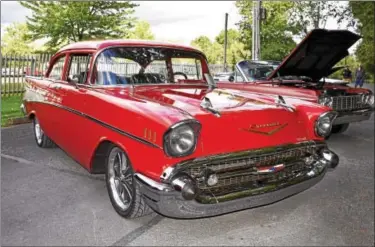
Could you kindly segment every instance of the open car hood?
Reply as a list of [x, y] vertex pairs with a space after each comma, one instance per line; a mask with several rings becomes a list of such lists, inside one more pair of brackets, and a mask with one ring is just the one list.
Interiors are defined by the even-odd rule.
[[306, 76], [311, 78], [315, 81], [319, 81], [323, 77], [325, 77], [332, 73], [332, 67], [342, 59], [348, 55], [348, 49], [362, 37], [347, 30], [336, 30], [314, 29], [301, 42], [268, 77], [269, 80], [279, 76]]

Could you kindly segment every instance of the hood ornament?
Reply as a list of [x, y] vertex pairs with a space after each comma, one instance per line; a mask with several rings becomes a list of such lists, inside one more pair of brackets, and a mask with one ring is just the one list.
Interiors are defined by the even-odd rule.
[[284, 98], [280, 95], [278, 95], [278, 97], [275, 101], [276, 104], [285, 108], [289, 111], [294, 112], [295, 110], [295, 108], [293, 106], [286, 103]]
[[221, 115], [219, 111], [213, 108], [211, 101], [208, 99], [210, 98], [204, 97], [200, 105], [203, 108], [214, 114], [216, 117], [220, 117]]

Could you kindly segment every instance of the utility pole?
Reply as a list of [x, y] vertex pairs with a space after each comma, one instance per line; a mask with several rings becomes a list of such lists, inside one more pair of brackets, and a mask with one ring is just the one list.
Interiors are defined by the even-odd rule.
[[262, 20], [266, 18], [266, 14], [264, 9], [262, 7], [262, 1], [258, 0], [259, 1], [253, 1], [252, 11], [253, 15], [252, 22], [252, 59], [255, 60], [259, 60], [260, 58], [260, 34], [261, 24], [260, 26], [261, 20]]
[[228, 18], [228, 13], [225, 13], [225, 27], [224, 31], [225, 29], [224, 36], [224, 71], [227, 72], [227, 34]]

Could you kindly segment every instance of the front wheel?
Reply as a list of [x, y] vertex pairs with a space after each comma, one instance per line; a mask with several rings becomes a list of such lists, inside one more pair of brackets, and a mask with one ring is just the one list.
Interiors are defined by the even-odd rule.
[[119, 215], [125, 218], [137, 218], [149, 214], [153, 212], [144, 201], [138, 186], [135, 181], [134, 174], [130, 161], [124, 151], [123, 151], [118, 147], [113, 145], [109, 150], [106, 160], [106, 184], [111, 203], [114, 208]]
[[342, 133], [346, 131], [348, 129], [349, 125], [350, 124], [341, 124], [339, 125], [333, 125], [332, 128], [332, 133], [336, 134], [338, 133]]
[[45, 148], [49, 148], [56, 147], [55, 143], [46, 135], [41, 127], [38, 119], [36, 118], [38, 117], [34, 117], [33, 122], [34, 135], [36, 142], [39, 147]]

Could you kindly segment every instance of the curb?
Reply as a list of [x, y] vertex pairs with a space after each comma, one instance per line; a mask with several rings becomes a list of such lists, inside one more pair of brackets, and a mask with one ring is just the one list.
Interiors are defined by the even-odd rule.
[[5, 125], [1, 127], [9, 127], [13, 125], [17, 125], [22, 124], [29, 123], [32, 121], [29, 118], [25, 117], [21, 117], [19, 118], [15, 118], [9, 119]]

